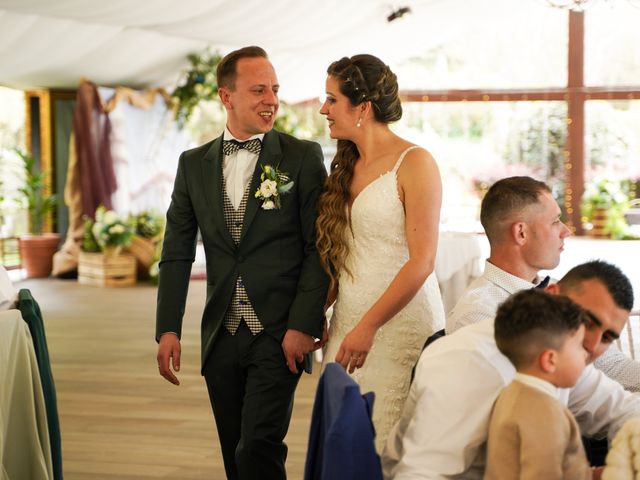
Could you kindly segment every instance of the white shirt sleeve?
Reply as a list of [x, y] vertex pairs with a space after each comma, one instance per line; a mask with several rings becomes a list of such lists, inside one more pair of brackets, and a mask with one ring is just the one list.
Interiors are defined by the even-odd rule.
[[[458, 478], [482, 478], [489, 418], [493, 404], [502, 388], [510, 381], [478, 352], [461, 351], [453, 365], [451, 351], [441, 357], [430, 352], [428, 357], [423, 356], [417, 367], [416, 374], [401, 419], [392, 431], [382, 457], [384, 479], [402, 480]], [[463, 378], [479, 381], [459, 381]], [[429, 348], [438, 348], [436, 343]]]
[[640, 362], [632, 359], [618, 349], [615, 344], [609, 347], [603, 354], [594, 361], [594, 366], [610, 378], [622, 385], [625, 390], [632, 392], [640, 392]]
[[582, 433], [588, 436], [602, 436], [607, 435], [611, 440], [615, 434], [629, 418], [640, 415], [640, 395], [625, 391], [619, 383], [607, 377], [604, 373], [589, 365], [585, 370], [574, 387], [564, 391], [568, 397], [567, 406], [574, 415], [581, 429]]

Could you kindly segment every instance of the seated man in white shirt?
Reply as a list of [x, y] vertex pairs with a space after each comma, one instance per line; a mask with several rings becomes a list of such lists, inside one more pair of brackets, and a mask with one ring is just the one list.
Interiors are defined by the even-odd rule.
[[[463, 328], [437, 341], [423, 352], [416, 369], [416, 374], [401, 418], [392, 431], [382, 458], [385, 479], [481, 479], [484, 473], [488, 424], [492, 406], [501, 389], [513, 380], [516, 372], [509, 360], [497, 349], [493, 334], [493, 317]], [[628, 278], [615, 266], [599, 261], [593, 261], [573, 268], [559, 282], [545, 287], [548, 293], [566, 295], [591, 313], [591, 323], [585, 333], [584, 344], [591, 361], [602, 354], [623, 328], [633, 305], [633, 291]], [[589, 364], [573, 388], [559, 390], [559, 398], [574, 415], [584, 436], [608, 435], [610, 439], [627, 419], [640, 414], [640, 397], [624, 390], [620, 385]]]
[[[490, 256], [485, 265], [484, 274], [470, 285], [448, 316], [445, 330], [449, 334], [464, 326], [495, 317], [498, 305], [510, 295], [521, 290], [534, 287], [539, 281], [538, 271], [554, 269], [559, 263], [565, 239], [571, 233], [560, 219], [561, 212], [547, 185], [529, 177], [524, 176], [501, 179], [488, 190], [482, 202], [480, 218], [490, 244]], [[640, 362], [630, 359], [613, 344], [593, 365], [632, 392], [640, 391]]]

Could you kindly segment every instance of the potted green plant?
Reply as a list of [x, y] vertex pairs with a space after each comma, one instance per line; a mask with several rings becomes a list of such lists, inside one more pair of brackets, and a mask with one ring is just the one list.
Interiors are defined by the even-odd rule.
[[595, 237], [618, 239], [625, 238], [628, 228], [625, 214], [629, 207], [629, 198], [623, 187], [621, 182], [604, 179], [588, 185], [583, 195], [581, 205], [581, 211], [584, 221], [592, 226], [587, 233]]
[[23, 201], [28, 210], [29, 218], [29, 234], [20, 236], [20, 244], [21, 260], [28, 277], [47, 277], [51, 274], [53, 253], [57, 250], [60, 240], [60, 235], [56, 233], [44, 232], [45, 219], [55, 208], [57, 204], [56, 196], [50, 193], [46, 172], [39, 169], [35, 158], [30, 154], [22, 151], [16, 150], [23, 162], [25, 175], [24, 185], [19, 190], [23, 197]]

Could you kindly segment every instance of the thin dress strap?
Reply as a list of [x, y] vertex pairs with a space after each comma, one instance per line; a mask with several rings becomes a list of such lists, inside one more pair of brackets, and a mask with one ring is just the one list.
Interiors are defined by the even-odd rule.
[[415, 149], [420, 148], [420, 147], [416, 145], [412, 145], [414, 146], [409, 147], [401, 153], [401, 154], [392, 171], [393, 173], [397, 173], [397, 171], [401, 165], [407, 153]]

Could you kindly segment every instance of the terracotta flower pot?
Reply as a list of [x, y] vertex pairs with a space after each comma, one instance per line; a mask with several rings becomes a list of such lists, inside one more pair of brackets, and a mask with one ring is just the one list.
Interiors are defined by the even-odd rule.
[[610, 238], [610, 234], [605, 231], [608, 219], [608, 209], [602, 208], [595, 208], [593, 212], [591, 222], [593, 226], [591, 230], [588, 233], [589, 236], [597, 238]]
[[41, 235], [27, 235], [20, 237], [20, 249], [21, 259], [23, 266], [26, 270], [28, 278], [40, 278], [47, 277], [51, 274], [53, 254], [57, 251], [60, 240], [60, 235], [56, 233], [49, 233]]

